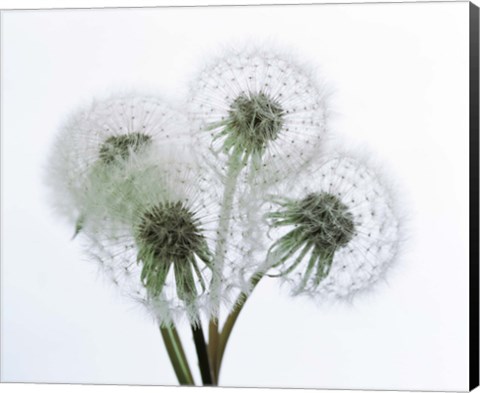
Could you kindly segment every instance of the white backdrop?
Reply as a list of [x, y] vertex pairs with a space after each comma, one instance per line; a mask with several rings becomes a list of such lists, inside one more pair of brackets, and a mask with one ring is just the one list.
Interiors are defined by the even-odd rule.
[[[253, 40], [293, 49], [297, 55], [317, 66], [334, 90], [334, 108], [338, 114], [331, 128], [340, 140], [374, 152], [398, 184], [408, 217], [409, 231], [404, 253], [387, 280], [352, 303], [321, 307], [282, 295], [275, 282], [264, 281], [252, 296], [234, 331], [223, 363], [221, 384], [229, 386], [314, 387], [334, 388], [466, 390], [468, 375], [468, 3], [423, 4], [419, 3], [266, 7], [10, 12], [2, 16], [2, 302], [1, 369], [3, 381], [166, 384], [176, 383], [157, 328], [140, 309], [119, 296], [99, 276], [94, 265], [85, 261], [77, 244], [69, 240], [73, 230], [51, 216], [42, 179], [46, 157], [58, 127], [71, 110], [92, 97], [120, 89], [143, 87], [181, 100], [189, 77], [210, 53], [217, 53], [220, 47]], [[194, 366], [193, 348], [187, 348]]]

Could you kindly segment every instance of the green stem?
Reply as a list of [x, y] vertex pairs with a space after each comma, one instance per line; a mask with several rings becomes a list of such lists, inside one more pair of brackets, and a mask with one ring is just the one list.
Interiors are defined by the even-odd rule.
[[227, 243], [226, 237], [228, 236], [230, 221], [234, 198], [238, 177], [242, 168], [240, 159], [241, 157], [239, 153], [234, 152], [227, 162], [227, 171], [224, 191], [221, 209], [219, 217], [219, 223], [217, 232], [218, 236], [215, 249], [215, 266], [218, 273], [212, 278], [217, 291], [222, 280], [222, 273]]
[[[219, 338], [215, 367], [214, 367], [217, 378], [217, 384], [219, 376], [223, 358], [226, 347], [231, 333], [240, 313], [242, 310], [250, 294], [241, 293], [237, 299], [235, 303], [235, 307], [232, 312], [228, 315]], [[265, 273], [261, 272], [256, 274], [250, 279], [251, 288], [250, 295], [256, 286], [263, 277]]]
[[160, 330], [172, 365], [180, 385], [195, 385], [195, 383], [189, 367], [188, 362], [180, 338], [174, 325], [170, 326], [160, 326]]
[[218, 377], [215, 365], [217, 364], [217, 357], [219, 337], [220, 337], [218, 327], [218, 321], [216, 318], [212, 318], [209, 323], [209, 335], [208, 352], [210, 361], [211, 369], [213, 384], [216, 385], [218, 384]]
[[212, 376], [207, 348], [203, 331], [200, 323], [197, 325], [192, 325], [191, 327], [196, 350], [197, 354], [202, 381], [204, 386], [209, 386], [213, 385], [213, 381]]
[[[217, 300], [215, 306], [219, 309], [220, 289], [227, 242], [226, 238], [229, 232], [230, 221], [237, 181], [242, 168], [241, 163], [241, 155], [239, 151], [234, 151], [227, 162], [227, 171], [223, 197], [219, 220], [218, 231], [217, 229], [218, 237], [215, 249], [215, 267], [216, 273], [212, 280], [212, 291]], [[216, 385], [218, 381], [217, 369], [215, 366], [218, 362], [217, 358], [219, 338], [218, 315], [210, 319], [209, 328], [209, 338], [208, 351], [212, 368], [212, 375], [213, 381]]]

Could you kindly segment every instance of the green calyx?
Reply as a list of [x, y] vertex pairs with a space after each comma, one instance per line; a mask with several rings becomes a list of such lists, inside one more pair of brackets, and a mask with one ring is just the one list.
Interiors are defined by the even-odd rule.
[[136, 240], [138, 248], [137, 262], [142, 264], [141, 279], [144, 285], [152, 296], [158, 296], [162, 292], [170, 269], [173, 264], [177, 294], [180, 300], [193, 301], [198, 294], [195, 279], [195, 275], [203, 291], [206, 288], [197, 259], [201, 260], [207, 267], [211, 268], [211, 255], [199, 222], [194, 213], [184, 206], [182, 202], [166, 202], [157, 205], [145, 212], [136, 229]]
[[[305, 287], [313, 274], [313, 285], [317, 286], [328, 274], [336, 251], [347, 244], [354, 236], [355, 227], [353, 216], [349, 211], [347, 206], [341, 202], [339, 198], [334, 195], [322, 192], [308, 194], [305, 198], [298, 200], [285, 199], [279, 202], [280, 208], [277, 212], [268, 213], [267, 217], [271, 219], [274, 227], [286, 226], [292, 229], [284, 235], [273, 244], [270, 250], [277, 258], [274, 266], [286, 265], [281, 275], [287, 274], [294, 270], [310, 252], [306, 270], [303, 274], [301, 287]], [[287, 262], [292, 258], [294, 262]]]
[[222, 130], [219, 134], [214, 137], [218, 138], [225, 137], [223, 147], [226, 153], [233, 151], [240, 152], [246, 156], [263, 154], [269, 142], [275, 140], [278, 136], [284, 123], [284, 112], [281, 106], [276, 100], [261, 92], [254, 94], [242, 94], [235, 99], [230, 106], [227, 118], [221, 122]]
[[101, 146], [99, 152], [99, 157], [102, 162], [109, 165], [117, 160], [126, 160], [129, 156], [131, 152], [138, 152], [147, 145], [151, 143], [152, 139], [151, 136], [137, 132], [133, 132], [133, 133], [111, 136], [106, 139]]

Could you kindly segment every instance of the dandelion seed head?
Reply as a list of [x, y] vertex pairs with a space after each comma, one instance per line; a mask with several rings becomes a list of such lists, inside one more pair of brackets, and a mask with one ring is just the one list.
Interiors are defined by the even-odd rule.
[[297, 177], [295, 186], [287, 185], [285, 191], [286, 197], [272, 197], [267, 215], [271, 228], [268, 234], [275, 240], [268, 254], [273, 266], [278, 268], [285, 282], [290, 284], [294, 295], [305, 295], [320, 299], [349, 297], [361, 290], [365, 290], [381, 278], [397, 256], [400, 239], [400, 225], [389, 191], [379, 180], [378, 175], [372, 170], [356, 160], [343, 156], [326, 159], [319, 165], [314, 165]]
[[189, 117], [193, 137], [199, 146], [204, 146], [215, 159], [225, 163], [232, 154], [238, 154], [242, 156], [246, 169], [255, 171], [257, 176], [261, 176], [266, 180], [279, 179], [295, 171], [315, 154], [326, 136], [328, 115], [326, 90], [322, 85], [303, 65], [277, 52], [258, 49], [250, 49], [240, 52], [230, 51], [222, 57], [215, 59], [199, 73], [190, 88], [189, 107]]
[[161, 99], [151, 95], [130, 93], [113, 95], [105, 99], [96, 100], [73, 113], [60, 129], [49, 158], [45, 181], [50, 191], [50, 202], [59, 214], [79, 226], [89, 213], [93, 214], [96, 207], [102, 208], [89, 196], [93, 191], [104, 194], [111, 191], [107, 185], [114, 186], [110, 180], [125, 177], [121, 173], [123, 164], [132, 164], [139, 156], [148, 155], [150, 150], [155, 150], [160, 146], [183, 137], [187, 130], [185, 118]]
[[117, 180], [115, 192], [110, 192], [101, 204], [110, 206], [86, 222], [83, 234], [89, 254], [100, 263], [102, 270], [107, 273], [123, 293], [144, 305], [164, 326], [174, 321], [186, 319], [192, 324], [198, 323], [201, 316], [210, 317], [213, 305], [209, 290], [209, 284], [214, 274], [211, 254], [214, 244], [218, 206], [215, 191], [203, 168], [199, 166], [189, 145], [171, 143], [152, 155], [145, 155], [124, 165], [121, 174], [124, 181]]

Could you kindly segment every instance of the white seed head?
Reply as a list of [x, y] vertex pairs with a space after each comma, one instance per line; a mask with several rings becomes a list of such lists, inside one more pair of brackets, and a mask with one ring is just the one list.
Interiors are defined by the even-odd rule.
[[80, 226], [88, 213], [95, 209], [98, 203], [88, 204], [95, 200], [91, 198], [92, 189], [97, 193], [109, 192], [108, 186], [112, 178], [119, 178], [123, 163], [134, 161], [136, 157], [148, 154], [149, 150], [166, 143], [172, 139], [178, 139], [186, 129], [186, 124], [183, 116], [171, 108], [162, 100], [153, 96], [145, 96], [132, 94], [114, 95], [108, 99], [95, 101], [89, 105], [75, 112], [63, 126], [58, 135], [49, 158], [46, 182], [50, 189], [52, 205], [63, 215]]
[[395, 211], [389, 191], [379, 180], [378, 175], [373, 171], [354, 159], [340, 156], [325, 160], [320, 166], [317, 164], [298, 176], [295, 184], [292, 188], [285, 187], [285, 194], [270, 197], [267, 216], [271, 228], [269, 234], [273, 241], [269, 254], [270, 263], [279, 270], [279, 274], [292, 286], [292, 294], [313, 296], [318, 299], [348, 297], [361, 290], [367, 289], [383, 275], [388, 267], [396, 258], [400, 242], [399, 221]]
[[325, 91], [306, 68], [285, 56], [269, 51], [255, 49], [239, 52], [233, 51], [211, 62], [199, 73], [190, 90], [189, 107], [190, 122], [193, 135], [199, 145], [207, 147], [223, 163], [233, 154], [240, 155], [242, 164], [256, 172], [257, 181], [261, 177], [263, 181], [276, 181], [295, 171], [317, 153], [327, 130], [327, 103]]
[[198, 323], [201, 315], [210, 316], [212, 300], [210, 294], [210, 283], [214, 274], [212, 263], [212, 254], [218, 207], [205, 172], [191, 156], [192, 152], [189, 147], [171, 143], [152, 157], [133, 165], [127, 164], [123, 172], [128, 177], [129, 187], [124, 184], [118, 188], [110, 208], [90, 219], [83, 230], [87, 251], [125, 294], [144, 304], [162, 324], [167, 325], [171, 322], [186, 317], [192, 325]]

